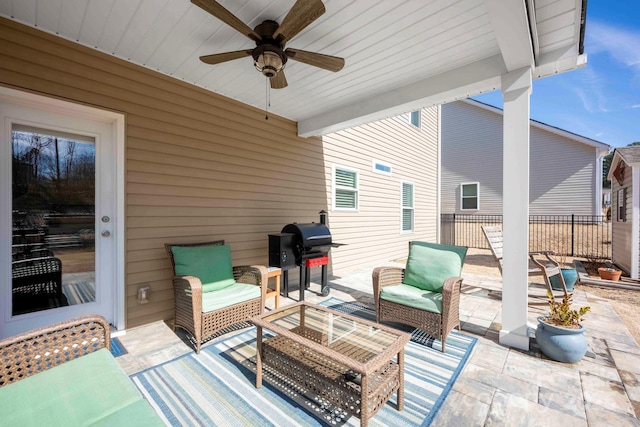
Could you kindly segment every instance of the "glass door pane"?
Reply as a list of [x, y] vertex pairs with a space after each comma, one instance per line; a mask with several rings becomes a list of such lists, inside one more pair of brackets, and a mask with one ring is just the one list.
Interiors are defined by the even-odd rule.
[[13, 125], [12, 133], [12, 314], [17, 315], [66, 306], [94, 302], [96, 293], [95, 264], [95, 188], [96, 152], [94, 138], [20, 125]]

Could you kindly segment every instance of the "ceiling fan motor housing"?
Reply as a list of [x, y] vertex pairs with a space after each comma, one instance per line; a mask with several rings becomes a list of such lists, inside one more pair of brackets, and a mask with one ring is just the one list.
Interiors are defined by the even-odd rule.
[[255, 67], [267, 77], [272, 78], [280, 71], [284, 69], [287, 58], [282, 49], [277, 44], [273, 44], [266, 42], [258, 45], [252, 52]]

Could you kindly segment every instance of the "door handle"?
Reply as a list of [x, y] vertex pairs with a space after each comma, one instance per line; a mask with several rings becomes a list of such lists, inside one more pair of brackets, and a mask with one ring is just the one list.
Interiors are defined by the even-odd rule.
[[101, 232], [102, 237], [109, 237], [111, 233], [107, 230]]

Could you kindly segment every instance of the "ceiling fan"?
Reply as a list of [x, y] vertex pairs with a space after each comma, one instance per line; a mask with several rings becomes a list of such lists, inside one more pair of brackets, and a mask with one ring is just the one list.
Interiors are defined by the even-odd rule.
[[280, 24], [272, 20], [266, 20], [252, 29], [214, 0], [191, 0], [192, 3], [214, 16], [257, 43], [255, 48], [202, 56], [200, 60], [208, 64], [216, 64], [249, 56], [253, 57], [255, 67], [270, 80], [271, 88], [278, 89], [286, 87], [287, 83], [283, 70], [288, 58], [307, 64], [334, 72], [341, 70], [344, 65], [344, 59], [338, 57], [295, 49], [285, 48], [285, 44], [305, 28], [325, 13], [325, 7], [321, 0], [297, 0]]

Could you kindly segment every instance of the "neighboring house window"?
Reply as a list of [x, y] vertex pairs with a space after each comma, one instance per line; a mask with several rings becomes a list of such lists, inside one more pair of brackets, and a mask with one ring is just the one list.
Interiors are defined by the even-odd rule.
[[419, 128], [421, 127], [421, 112], [419, 109], [418, 111], [414, 111], [410, 113], [410, 123]]
[[358, 210], [358, 172], [355, 170], [339, 166], [334, 166], [333, 180], [334, 196], [333, 210]]
[[372, 160], [372, 168], [373, 172], [379, 173], [387, 175], [391, 175], [392, 173], [392, 169], [391, 165], [388, 164], [377, 160]]
[[461, 183], [461, 210], [479, 210], [479, 185], [478, 181], [473, 183]]
[[626, 221], [626, 212], [627, 208], [626, 204], [627, 200], [626, 193], [626, 188], [621, 188], [623, 189], [618, 190], [617, 202], [618, 204], [618, 214], [617, 221], [622, 221], [622, 222]]
[[401, 220], [402, 224], [402, 232], [412, 232], [414, 229], [414, 184], [406, 182], [402, 182], [402, 216]]

